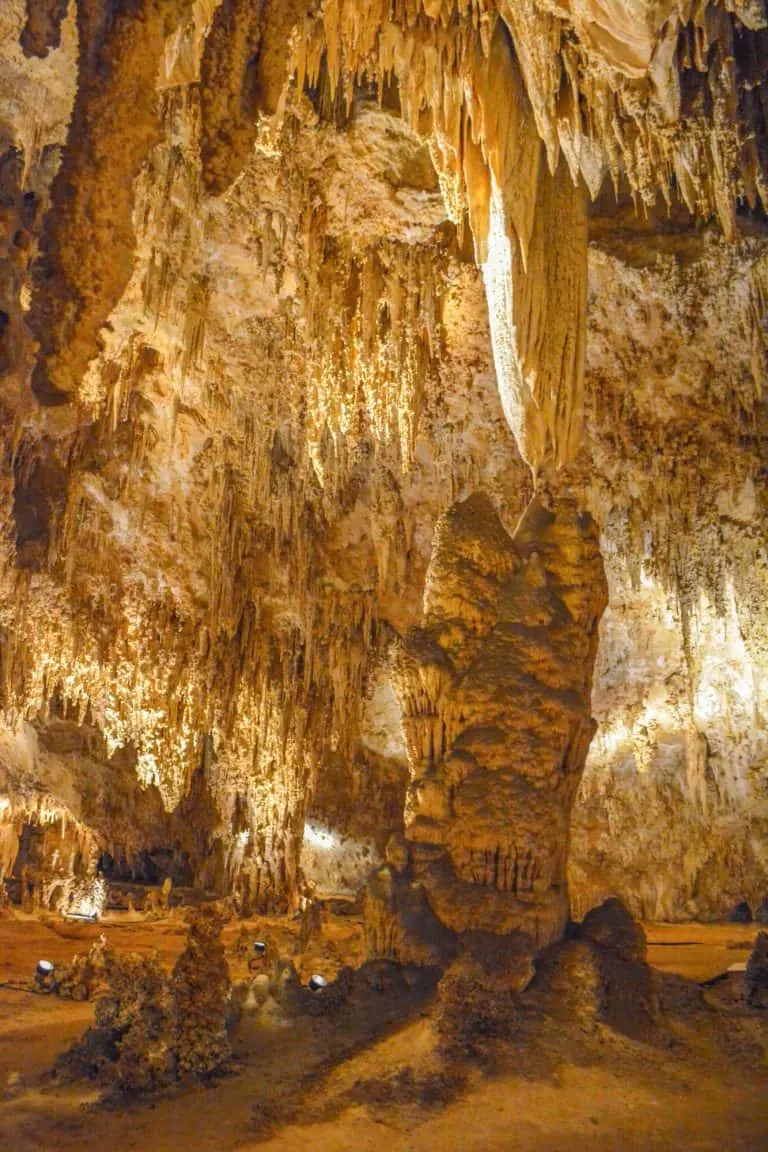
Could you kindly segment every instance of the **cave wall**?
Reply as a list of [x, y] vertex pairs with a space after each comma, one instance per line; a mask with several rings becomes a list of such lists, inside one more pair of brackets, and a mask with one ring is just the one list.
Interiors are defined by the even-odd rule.
[[603, 622], [593, 705], [599, 729], [590, 753], [572, 830], [572, 887], [585, 911], [603, 889], [622, 895], [637, 914], [652, 918], [717, 917], [743, 899], [758, 905], [766, 884], [765, 582], [766, 578], [766, 423], [763, 301], [767, 256], [761, 233], [747, 226], [736, 245], [726, 245], [716, 234], [671, 221], [654, 232], [652, 241], [627, 218], [595, 225], [592, 255], [588, 369], [591, 509], [602, 525], [610, 604]]
[[[127, 25], [101, 26], [95, 2], [62, 21], [45, 54], [21, 0], [11, 0], [0, 17], [3, 500], [2, 701], [8, 748], [62, 721], [102, 742], [51, 774], [35, 742], [20, 774], [9, 752], [0, 761], [1, 783], [18, 826], [19, 812], [65, 809], [88, 827], [99, 847], [121, 846], [130, 858], [176, 833], [162, 820], [194, 804], [203, 840], [189, 846], [196, 881], [218, 888], [237, 887], [245, 903], [284, 906], [295, 895], [304, 827], [325, 828], [374, 860], [395, 829], [408, 772], [405, 742], [391, 686], [396, 639], [418, 623], [438, 518], [456, 502], [482, 491], [512, 534], [534, 487], [523, 454], [567, 464], [555, 484], [578, 498], [600, 527], [610, 602], [600, 630], [592, 712], [599, 724], [574, 812], [570, 888], [577, 912], [617, 891], [643, 916], [714, 916], [767, 886], [765, 752], [765, 227], [758, 211], [736, 215], [734, 190], [756, 204], [763, 187], [759, 132], [731, 168], [734, 123], [758, 123], [754, 18], [741, 11], [735, 109], [716, 119], [702, 85], [725, 94], [723, 45], [735, 34], [718, 16], [701, 26], [677, 97], [659, 81], [649, 98], [640, 78], [649, 60], [604, 60], [594, 44], [574, 63], [561, 21], [526, 4], [508, 11], [520, 68], [511, 72], [487, 22], [449, 51], [445, 35], [417, 21], [402, 39], [370, 42], [362, 36], [343, 69], [330, 49], [327, 20], [306, 30], [308, 88], [287, 87], [292, 5], [273, 4], [258, 22], [241, 4], [149, 4], [135, 69], [120, 47]], [[529, 448], [509, 414], [483, 247], [496, 226], [525, 339], [508, 362], [521, 396], [553, 306], [520, 277], [518, 245], [530, 245], [531, 268], [547, 255], [533, 227], [537, 204], [554, 196], [549, 176], [522, 191], [511, 183], [524, 155], [582, 177], [571, 229], [590, 237], [581, 262], [558, 248], [561, 269], [573, 277], [565, 306], [583, 296], [586, 311], [562, 339], [583, 341], [585, 363]], [[604, 93], [601, 114], [614, 126], [589, 137], [575, 110], [555, 116], [555, 73], [535, 44], [566, 43], [565, 59], [577, 90], [589, 73]], [[114, 773], [121, 754], [137, 781], [120, 834], [76, 799], [86, 778]], [[440, 39], [454, 95], [491, 42], [495, 63], [460, 115], [450, 112], [449, 85], [425, 74], [433, 35]], [[666, 215], [657, 175], [671, 164], [690, 208], [711, 212], [734, 239], [724, 240], [717, 222]], [[354, 85], [352, 59], [362, 44], [385, 54], [401, 83]], [[684, 148], [654, 114], [637, 121], [637, 101], [680, 100], [687, 110]], [[497, 95], [524, 87], [527, 119], [494, 121]], [[663, 46], [691, 36], [689, 22], [673, 25], [649, 53], [662, 62]], [[155, 79], [154, 97], [133, 109], [132, 85]], [[593, 203], [607, 172], [623, 190]], [[86, 230], [67, 189], [88, 200]], [[584, 406], [582, 446], [568, 432]], [[650, 219], [625, 207], [631, 190]]]

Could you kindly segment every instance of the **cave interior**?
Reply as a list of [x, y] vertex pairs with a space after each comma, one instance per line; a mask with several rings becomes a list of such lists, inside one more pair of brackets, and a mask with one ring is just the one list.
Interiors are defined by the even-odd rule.
[[233, 1148], [479, 1152], [692, 1148], [748, 1152], [768, 1143], [768, 643], [768, 3], [758, 0], [3, 0], [0, 12], [0, 707], [0, 1123], [18, 1150]]

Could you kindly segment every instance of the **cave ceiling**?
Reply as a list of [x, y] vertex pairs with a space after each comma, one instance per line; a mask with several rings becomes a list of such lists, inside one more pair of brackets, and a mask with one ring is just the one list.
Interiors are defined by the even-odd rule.
[[304, 825], [312, 815], [376, 840], [376, 803], [389, 813], [410, 769], [397, 683], [404, 636], [430, 618], [428, 596], [435, 528], [451, 507], [482, 491], [511, 536], [534, 492], [578, 503], [596, 522], [608, 587], [591, 703], [597, 726], [572, 817], [571, 885], [577, 908], [618, 891], [644, 916], [709, 915], [768, 889], [766, 689], [768, 670], [766, 311], [768, 300], [768, 10], [762, 0], [740, 2], [351, 0], [6, 0], [0, 13], [0, 345], [3, 531], [0, 564], [0, 873], [11, 866], [13, 821], [66, 817], [89, 849], [134, 855], [149, 842], [181, 844], [202, 883], [241, 886], [255, 902], [285, 901], [296, 884]]

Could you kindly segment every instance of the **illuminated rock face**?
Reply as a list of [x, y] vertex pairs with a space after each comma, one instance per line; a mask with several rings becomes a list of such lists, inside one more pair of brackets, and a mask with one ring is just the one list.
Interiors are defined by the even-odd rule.
[[[765, 18], [759, 3], [680, 10], [646, 3], [574, 4], [557, 16], [534, 1], [455, 9], [446, 3], [388, 10], [365, 2], [327, 3], [310, 18], [299, 4], [170, 0], [123, 5], [106, 21], [102, 0], [63, 4], [8, 0], [0, 12], [0, 428], [4, 456], [0, 574], [0, 874], [12, 869], [25, 824], [42, 827], [46, 871], [55, 856], [88, 881], [105, 852], [130, 876], [158, 849], [198, 885], [238, 893], [245, 906], [288, 907], [297, 892], [304, 827], [319, 827], [377, 860], [404, 807], [404, 780], [420, 761], [396, 700], [402, 638], [453, 611], [436, 593], [446, 512], [485, 492], [502, 522], [500, 555], [512, 557], [490, 600], [525, 571], [514, 530], [537, 485], [552, 492], [557, 521], [569, 501], [598, 524], [610, 592], [589, 709], [587, 664], [562, 673], [598, 726], [575, 808], [570, 881], [577, 911], [615, 892], [643, 915], [714, 915], [768, 887], [764, 730], [766, 669], [765, 364], [766, 245], [758, 213], [736, 217], [735, 205], [765, 200]], [[575, 752], [563, 794], [531, 786], [530, 821], [560, 820], [546, 872], [558, 894], [542, 937], [563, 923], [566, 816], [581, 759]], [[529, 778], [550, 780], [572, 736], [565, 711], [543, 745], [518, 724], [469, 752], [490, 776], [503, 749], [528, 739]], [[448, 820], [438, 852], [483, 899], [492, 897], [485, 855], [465, 858]], [[441, 643], [476, 714], [495, 707], [461, 662], [473, 648], [466, 627]], [[480, 854], [516, 846], [494, 817], [484, 833], [464, 796]], [[704, 218], [716, 213], [733, 246], [680, 210], [657, 218], [652, 205], [673, 197]], [[568, 660], [591, 635], [545, 638], [540, 649]], [[645, 208], [652, 222], [615, 206], [609, 177]], [[412, 841], [418, 804], [443, 804], [431, 783], [409, 794]], [[539, 593], [552, 609], [565, 592], [554, 570]], [[499, 805], [525, 825], [521, 783]]]
[[766, 730], [766, 438], [764, 318], [756, 330], [750, 324], [768, 265], [759, 232], [727, 246], [712, 234], [675, 225], [649, 238], [624, 215], [595, 224], [591, 264], [590, 334], [587, 365], [587, 412], [589, 508], [602, 527], [602, 547], [609, 585], [609, 606], [602, 622], [592, 707], [598, 726], [574, 812], [570, 881], [579, 915], [608, 895], [619, 895], [637, 915], [650, 919], [719, 918], [744, 899], [756, 910], [768, 884], [768, 809], [765, 802]]
[[595, 725], [590, 714], [590, 692], [597, 641], [597, 627], [608, 597], [595, 524], [575, 503], [536, 495], [510, 538], [487, 497], [478, 494], [454, 506], [439, 523], [425, 589], [425, 613], [422, 627], [408, 636], [396, 672], [411, 767], [405, 823], [415, 881], [424, 884], [430, 904], [442, 922], [457, 932], [475, 928], [502, 934], [521, 929], [542, 945], [561, 936], [569, 911], [566, 876], [570, 813]]

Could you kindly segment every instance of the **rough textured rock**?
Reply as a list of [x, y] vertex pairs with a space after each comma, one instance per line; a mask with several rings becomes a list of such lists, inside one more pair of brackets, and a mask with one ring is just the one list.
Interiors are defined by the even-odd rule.
[[614, 897], [598, 907], [591, 909], [579, 926], [579, 937], [591, 941], [600, 946], [617, 952], [629, 960], [644, 962], [646, 957], [646, 940], [642, 926], [635, 921], [625, 906]]
[[105, 963], [106, 992], [95, 1003], [95, 1024], [58, 1059], [55, 1072], [63, 1076], [84, 1076], [98, 1079], [127, 1093], [143, 1093], [165, 1088], [171, 1083], [173, 1075], [168, 989], [167, 979], [156, 957], [128, 954], [119, 957], [107, 952]]
[[106, 938], [102, 936], [98, 941], [94, 942], [86, 953], [77, 953], [69, 964], [57, 965], [54, 970], [51, 982], [57, 996], [74, 1000], [87, 1000], [92, 998], [99, 987], [103, 986], [106, 975], [107, 962], [109, 957], [106, 946]]
[[529, 505], [513, 537], [506, 532], [488, 498], [478, 494], [452, 507], [438, 525], [432, 559], [427, 573], [422, 627], [407, 636], [396, 674], [411, 769], [405, 820], [415, 878], [425, 885], [430, 903], [442, 922], [457, 931], [476, 928], [502, 934], [521, 929], [542, 945], [559, 936], [568, 917], [566, 867], [570, 813], [594, 727], [589, 710], [592, 669], [597, 647], [597, 627], [607, 598], [595, 524], [575, 504], [538, 494]]
[[223, 1065], [230, 1055], [230, 1047], [225, 1028], [230, 988], [229, 970], [220, 936], [224, 921], [221, 911], [217, 907], [209, 906], [196, 911], [190, 924], [187, 946], [174, 967], [171, 983], [174, 1005], [177, 1072], [180, 1077], [208, 1075]]
[[763, 1008], [768, 1008], [768, 933], [762, 931], [756, 939], [754, 947], [747, 963], [746, 974], [746, 982], [748, 1003], [754, 1007]]
[[[231, 1054], [226, 1028], [230, 988], [229, 971], [220, 938], [223, 919], [221, 910], [211, 905], [192, 914], [186, 947], [178, 959], [170, 979], [155, 956], [117, 955], [109, 949], [99, 951], [97, 959], [106, 989], [95, 1003], [95, 1025], [59, 1059], [56, 1071], [63, 1075], [91, 1077], [126, 1094], [145, 1094], [165, 1089], [176, 1081], [207, 1077], [223, 1066]], [[68, 979], [82, 977], [81, 966], [76, 964]]]
[[[310, 14], [290, 3], [126, 3], [77, 2], [65, 17], [59, 4], [9, 0], [0, 11], [0, 432], [2, 448], [0, 875], [14, 869], [25, 826], [45, 828], [37, 870], [90, 881], [104, 853], [133, 877], [159, 850], [198, 885], [236, 894], [242, 907], [290, 907], [297, 898], [305, 823], [368, 848], [375, 863], [399, 822], [410, 756], [394, 686], [403, 638], [419, 623], [436, 524], [456, 504], [486, 492], [508, 539], [537, 487], [592, 514], [609, 585], [590, 706], [583, 682], [577, 712], [598, 722], [574, 811], [569, 884], [578, 916], [612, 894], [649, 917], [721, 916], [742, 899], [757, 908], [768, 887], [766, 784], [766, 455], [765, 4], [669, 6], [576, 4], [566, 13], [538, 3], [399, 6], [330, 2]], [[531, 785], [530, 828], [559, 811], [558, 924], [564, 920], [565, 803]], [[537, 781], [550, 778], [565, 727], [549, 747], [535, 726], [524, 733]], [[486, 857], [471, 863], [454, 844], [460, 870], [487, 878]], [[465, 622], [445, 651], [471, 650]], [[484, 853], [503, 843], [489, 833], [478, 837]]]
[[68, 7], [66, 0], [28, 0], [26, 22], [20, 38], [20, 44], [26, 54], [44, 57], [51, 48], [59, 48], [61, 41], [61, 29]]

